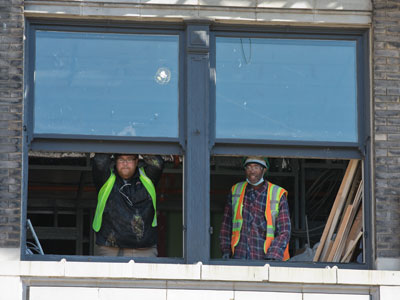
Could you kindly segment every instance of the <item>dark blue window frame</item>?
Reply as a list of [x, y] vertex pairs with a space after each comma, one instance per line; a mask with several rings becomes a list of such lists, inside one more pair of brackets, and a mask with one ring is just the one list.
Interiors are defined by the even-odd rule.
[[[217, 25], [206, 22], [188, 22], [184, 24], [156, 23], [100, 23], [77, 21], [68, 23], [55, 20], [28, 19], [26, 23], [25, 92], [25, 105], [24, 174], [28, 173], [28, 150], [42, 151], [115, 152], [126, 152], [133, 143], [138, 151], [144, 153], [177, 154], [184, 156], [184, 196], [183, 219], [184, 251], [183, 259], [138, 259], [136, 261], [178, 263], [194, 263], [200, 261], [211, 264], [227, 264], [264, 265], [262, 261], [230, 262], [210, 259], [210, 206], [209, 197], [210, 159], [211, 155], [244, 155], [255, 154], [276, 157], [340, 159], [348, 159], [355, 158], [363, 161], [364, 183], [364, 195], [365, 245], [366, 263], [361, 265], [343, 264], [343, 268], [372, 268], [373, 257], [372, 238], [373, 227], [369, 221], [372, 217], [371, 184], [371, 149], [370, 142], [369, 47], [368, 30], [356, 30], [286, 27]], [[131, 33], [168, 34], [178, 34], [180, 38], [179, 72], [179, 135], [177, 139], [135, 137], [126, 138], [65, 135], [33, 135], [32, 128], [33, 92], [34, 30], [45, 30]], [[357, 44], [357, 102], [359, 141], [355, 143], [347, 143], [294, 141], [215, 139], [215, 40], [216, 36], [257, 37], [278, 37], [304, 39], [325, 39], [354, 40]], [[21, 258], [27, 260], [58, 260], [62, 257], [58, 255], [51, 256], [25, 255], [22, 247]], [[277, 265], [294, 266], [321, 267], [332, 264], [326, 263], [272, 263]], [[68, 256], [66, 259], [80, 261], [110, 261], [100, 257]], [[27, 176], [24, 176], [23, 211], [23, 225], [26, 220]], [[26, 232], [23, 232], [21, 245], [25, 245]], [[123, 258], [113, 258], [111, 261], [127, 261]]]
[[[370, 221], [372, 217], [371, 185], [371, 162], [370, 128], [371, 120], [370, 116], [369, 71], [369, 39], [368, 30], [319, 29], [313, 28], [294, 28], [284, 27], [264, 28], [260, 26], [243, 26], [239, 27], [219, 25], [215, 25], [210, 35], [210, 60], [211, 80], [210, 89], [211, 123], [216, 124], [216, 37], [254, 38], [312, 39], [356, 41], [357, 103], [357, 118], [358, 142], [288, 141], [249, 139], [238, 139], [216, 138], [215, 127], [211, 131], [211, 155], [232, 155], [236, 156], [255, 155], [261, 155], [269, 157], [311, 158], [334, 159], [357, 159], [362, 160], [364, 184], [364, 218], [365, 264], [356, 265], [352, 264], [339, 264], [345, 268], [351, 265], [356, 268], [371, 268], [374, 257], [373, 245], [373, 227]], [[313, 266], [313, 263], [301, 263], [300, 266]], [[298, 263], [288, 263], [293, 266]], [[335, 265], [330, 263], [326, 265]]]

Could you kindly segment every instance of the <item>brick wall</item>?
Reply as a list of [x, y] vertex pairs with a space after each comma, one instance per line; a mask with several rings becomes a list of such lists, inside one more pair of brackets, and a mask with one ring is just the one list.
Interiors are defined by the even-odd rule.
[[20, 241], [21, 192], [21, 177], [22, 139], [21, 139], [23, 96], [23, 0], [0, 0], [0, 247], [5, 248], [19, 247]]
[[373, 41], [374, 45], [373, 58], [374, 78], [373, 82], [374, 90], [375, 128], [376, 181], [375, 185], [376, 191], [376, 254], [378, 258], [400, 258], [400, 252], [400, 4], [398, 0], [394, 1], [374, 0], [373, 5], [374, 9], [373, 18]]
[[[375, 131], [376, 179], [375, 183], [376, 193], [376, 211], [377, 257], [400, 258], [400, 252], [400, 5], [400, 1], [373, 0], [373, 24], [374, 34], [373, 39], [374, 47], [373, 51], [374, 87]], [[0, 0], [0, 248], [19, 247], [21, 200], [21, 156], [22, 144], [21, 140], [23, 89], [23, 0]]]

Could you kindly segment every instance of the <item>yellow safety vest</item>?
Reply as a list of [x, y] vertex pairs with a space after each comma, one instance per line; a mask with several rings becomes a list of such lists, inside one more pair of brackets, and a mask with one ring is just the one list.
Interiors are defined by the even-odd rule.
[[[97, 232], [100, 230], [102, 222], [102, 217], [105, 207], [107, 201], [112, 189], [115, 182], [116, 178], [115, 174], [111, 171], [111, 175], [101, 188], [98, 195], [98, 201], [93, 222], [92, 226], [95, 232]], [[139, 178], [142, 183], [150, 195], [152, 199], [154, 210], [154, 216], [152, 224], [153, 228], [157, 226], [156, 208], [156, 193], [154, 185], [149, 177], [147, 177], [143, 168], [139, 168], [139, 172], [140, 174]]]
[[[282, 196], [288, 194], [286, 190], [274, 184], [267, 182], [268, 186], [265, 215], [267, 222], [266, 239], [264, 245], [264, 253], [266, 254], [274, 238], [275, 228], [275, 221], [279, 212], [279, 203]], [[232, 220], [233, 224], [232, 229], [231, 245], [232, 255], [234, 254], [235, 248], [239, 242], [240, 238], [240, 234], [243, 222], [242, 212], [244, 195], [248, 182], [239, 182], [232, 187], [232, 202], [233, 216]], [[288, 248], [288, 244], [284, 252], [283, 260], [285, 261], [290, 258]]]

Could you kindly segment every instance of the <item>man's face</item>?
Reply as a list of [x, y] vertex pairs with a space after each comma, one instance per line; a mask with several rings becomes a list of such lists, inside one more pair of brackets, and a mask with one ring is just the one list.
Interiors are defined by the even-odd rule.
[[246, 176], [250, 183], [254, 184], [258, 182], [264, 175], [266, 171], [266, 168], [256, 163], [250, 163], [246, 165], [245, 170]]
[[137, 165], [138, 161], [138, 157], [135, 155], [119, 155], [116, 161], [116, 169], [118, 173], [122, 178], [126, 180], [132, 177], [135, 172]]

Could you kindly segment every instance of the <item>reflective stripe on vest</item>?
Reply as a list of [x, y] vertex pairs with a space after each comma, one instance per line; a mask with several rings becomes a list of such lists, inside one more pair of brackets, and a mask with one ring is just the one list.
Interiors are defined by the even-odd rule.
[[[102, 217], [105, 207], [107, 201], [112, 189], [115, 182], [116, 178], [115, 174], [111, 171], [111, 175], [101, 188], [98, 195], [98, 201], [93, 222], [92, 226], [95, 232], [97, 232], [100, 230], [102, 222]], [[140, 174], [139, 178], [142, 183], [151, 197], [155, 213], [152, 224], [153, 228], [157, 226], [156, 207], [156, 193], [154, 185], [149, 177], [147, 177], [143, 168], [139, 168], [139, 172]]]
[[233, 207], [232, 229], [231, 246], [232, 254], [234, 253], [234, 249], [237, 245], [239, 241], [240, 237], [240, 233], [243, 222], [242, 214], [243, 202], [246, 187], [248, 183], [246, 182], [241, 182], [236, 184], [232, 188], [232, 209]]
[[155, 187], [150, 178], [146, 175], [144, 170], [143, 168], [139, 168], [140, 177], [139, 178], [149, 194], [151, 196], [154, 209], [154, 216], [152, 224], [152, 227], [156, 227], [157, 225], [156, 205], [156, 192]]
[[[265, 213], [265, 217], [267, 221], [267, 234], [266, 239], [264, 245], [264, 251], [266, 254], [274, 238], [276, 219], [279, 213], [279, 205], [281, 197], [285, 194], [287, 198], [287, 191], [284, 189], [274, 184], [268, 182], [267, 200]], [[289, 253], [288, 244], [284, 251], [283, 258], [284, 262], [290, 258]]]
[[[287, 197], [287, 191], [284, 189], [274, 184], [267, 182], [268, 186], [266, 203], [265, 216], [267, 222], [266, 239], [264, 245], [264, 253], [267, 253], [269, 247], [274, 239], [275, 227], [275, 222], [279, 212], [279, 204], [281, 197], [285, 194]], [[234, 254], [234, 250], [238, 243], [240, 239], [240, 233], [243, 222], [242, 213], [243, 205], [243, 201], [247, 184], [247, 182], [240, 182], [232, 187], [232, 195], [233, 221], [231, 244], [232, 255]], [[289, 258], [288, 245], [287, 245], [283, 256], [283, 260], [288, 260]]]

